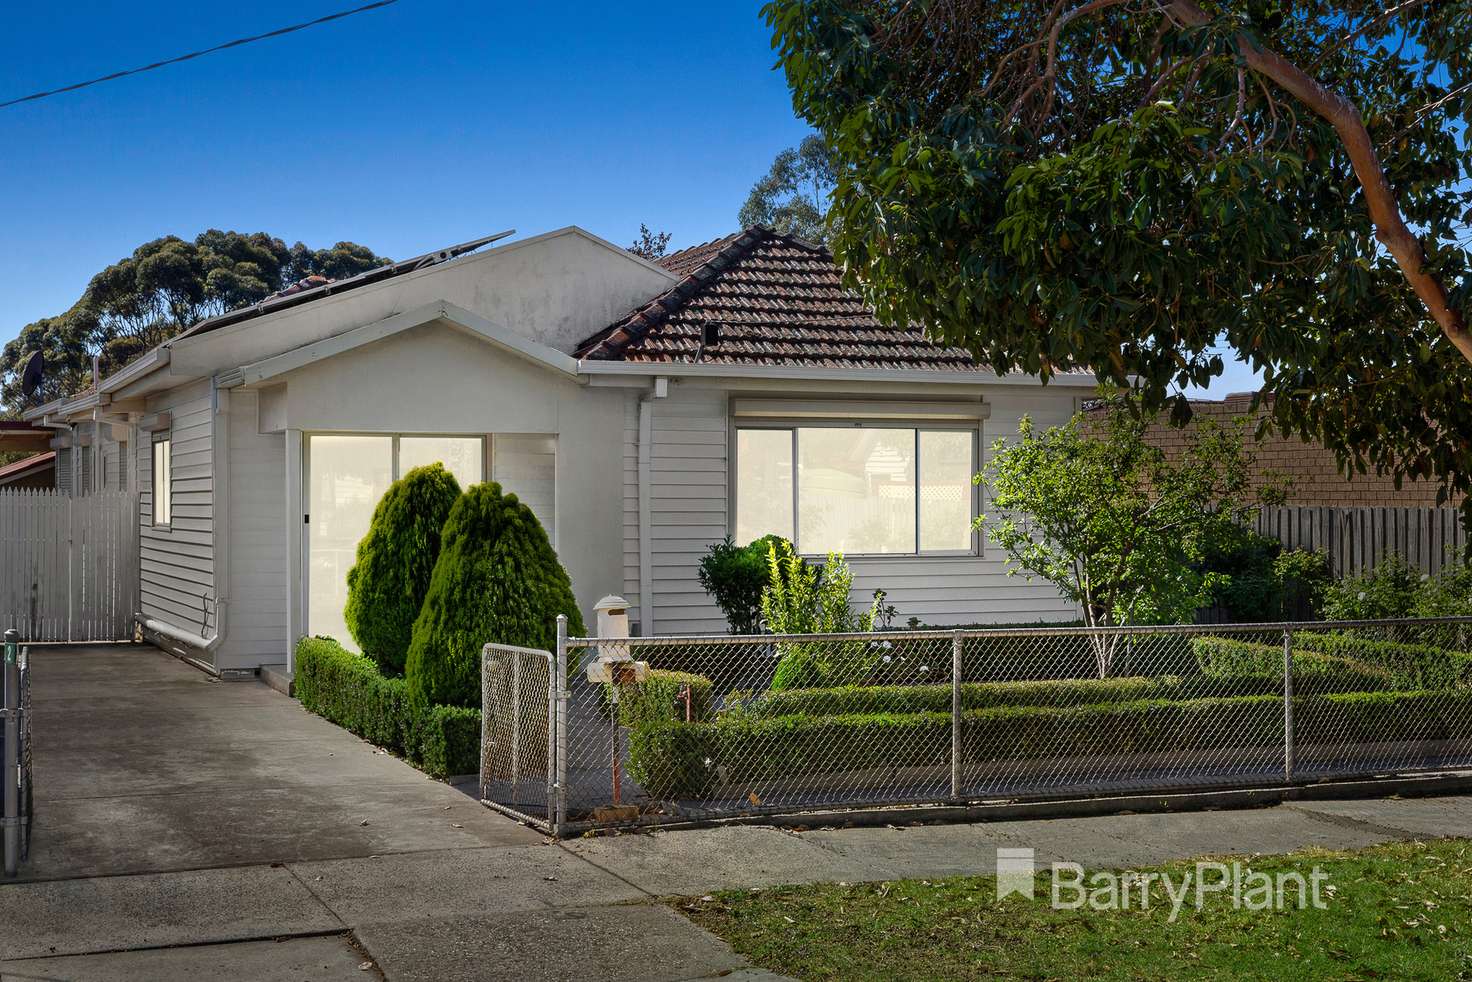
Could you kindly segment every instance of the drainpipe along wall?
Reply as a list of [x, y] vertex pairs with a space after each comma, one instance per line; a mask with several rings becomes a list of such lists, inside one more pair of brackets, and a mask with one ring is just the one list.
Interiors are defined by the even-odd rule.
[[[212, 631], [206, 635], [195, 634], [157, 619], [138, 614], [137, 618], [144, 631], [184, 646], [191, 650], [183, 656], [186, 660], [213, 674], [219, 674], [213, 655], [226, 636], [228, 618], [230, 566], [229, 547], [230, 491], [229, 468], [229, 390], [220, 388], [216, 377], [211, 379], [211, 433], [212, 557], [215, 617]], [[210, 627], [206, 616], [206, 631]]]
[[638, 471], [640, 634], [646, 638], [656, 634], [655, 626], [652, 545], [652, 490], [653, 400], [665, 398], [668, 393], [668, 378], [659, 377], [654, 379], [651, 389], [640, 395], [638, 407]]

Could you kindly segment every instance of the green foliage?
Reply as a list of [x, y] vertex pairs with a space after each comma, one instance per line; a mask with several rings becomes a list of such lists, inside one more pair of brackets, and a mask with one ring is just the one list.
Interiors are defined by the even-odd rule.
[[666, 722], [637, 727], [629, 731], [629, 775], [653, 799], [680, 799], [701, 798], [709, 793], [716, 776], [712, 761], [715, 750], [714, 732], [700, 723]]
[[[922, 324], [937, 340], [966, 347], [998, 373], [1085, 371], [1138, 391], [1148, 412], [1170, 405], [1180, 421], [1191, 413], [1184, 390], [1222, 375], [1224, 346], [1261, 372], [1269, 427], [1328, 445], [1347, 472], [1374, 467], [1404, 478], [1439, 478], [1456, 493], [1472, 492], [1472, 367], [1427, 310], [1435, 302], [1449, 323], [1472, 321], [1472, 59], [1472, 22], [1463, 3], [1178, 4], [1168, 5], [1005, 0], [987, 4], [873, 3], [864, 0], [771, 0], [763, 8], [798, 114], [814, 126], [838, 162], [830, 213], [831, 243], [849, 279], [886, 324]], [[1350, 110], [1316, 111], [1259, 70], [1263, 64], [1295, 65]], [[1375, 154], [1366, 180], [1351, 164], [1336, 124], [1362, 121]], [[1429, 278], [1419, 295], [1407, 278]]]
[[1238, 523], [1218, 523], [1213, 534], [1207, 536], [1200, 566], [1203, 572], [1215, 574], [1216, 581], [1211, 590], [1211, 598], [1226, 609], [1235, 623], [1314, 619], [1329, 581], [1327, 557], [1321, 553], [1298, 550], [1283, 551], [1279, 540], [1261, 535]]
[[1331, 580], [1327, 556], [1321, 552], [1295, 549], [1281, 552], [1273, 562], [1272, 573], [1278, 592], [1278, 608], [1280, 618], [1308, 620], [1318, 616]]
[[[697, 797], [717, 772], [729, 791], [750, 790], [759, 794], [764, 785], [813, 773], [813, 760], [821, 760], [827, 773], [913, 766], [930, 767], [949, 756], [952, 722], [947, 712], [870, 712], [820, 716], [729, 714], [707, 723], [667, 724], [644, 745], [644, 766], [663, 775], [680, 775], [680, 793], [666, 795], [651, 790], [656, 797]], [[1091, 756], [1198, 752], [1276, 748], [1282, 743], [1283, 704], [1280, 693], [1178, 700], [1142, 699], [1106, 704], [986, 707], [962, 712], [962, 750], [969, 764]], [[1472, 691], [1449, 691], [1328, 693], [1294, 697], [1294, 716], [1297, 735], [1302, 744], [1472, 739]]]
[[1216, 576], [1217, 581], [1210, 591], [1211, 599], [1225, 607], [1236, 622], [1276, 621], [1281, 613], [1277, 583], [1273, 573], [1273, 564], [1281, 549], [1281, 543], [1235, 523], [1218, 523], [1204, 541], [1201, 569]]
[[[1198, 637], [1192, 639], [1191, 647], [1203, 675], [1214, 684], [1228, 685], [1244, 677], [1256, 677], [1270, 680], [1278, 692], [1282, 690], [1284, 663], [1282, 646], [1221, 637]], [[1293, 671], [1295, 691], [1302, 693], [1337, 691], [1373, 691], [1407, 687], [1397, 685], [1392, 673], [1373, 660], [1361, 660], [1338, 653], [1330, 654], [1301, 649], [1296, 644], [1293, 653]]]
[[[841, 554], [830, 553], [823, 567], [811, 567], [796, 554], [791, 544], [781, 540], [769, 544], [768, 557], [769, 583], [762, 596], [762, 610], [767, 627], [774, 634], [823, 634], [873, 631], [880, 601], [878, 597], [868, 609], [856, 613], [851, 605], [852, 573]], [[880, 657], [866, 641], [850, 641], [806, 643], [787, 641], [778, 643], [779, 658], [772, 683], [772, 689], [798, 688], [868, 681]]]
[[[1144, 439], [1148, 422], [1127, 399], [1113, 400], [1101, 422], [1092, 424], [1079, 414], [1067, 424], [1038, 433], [1024, 417], [1018, 442], [996, 441], [982, 479], [989, 485], [991, 513], [976, 520], [1007, 556], [1010, 574], [1046, 579], [1082, 609], [1088, 626], [1189, 622], [1223, 577], [1202, 569], [1208, 544], [1252, 513], [1251, 458], [1237, 431], [1211, 426], [1196, 427], [1185, 452], [1172, 458]], [[1109, 676], [1119, 637], [1101, 634], [1093, 638], [1098, 676]]]
[[556, 640], [555, 616], [567, 614], [571, 634], [585, 631], [569, 580], [536, 516], [512, 494], [504, 494], [497, 483], [473, 485], [456, 500], [441, 534], [441, 548], [419, 616], [414, 624], [406, 665], [410, 691], [429, 705], [479, 706], [480, 697], [480, 652], [485, 643], [494, 642], [551, 650]]
[[1458, 686], [1472, 686], [1472, 654], [1449, 650], [1434, 645], [1393, 642], [1364, 637], [1346, 632], [1296, 632], [1293, 637], [1293, 646], [1331, 657], [1350, 659], [1360, 663], [1376, 666], [1390, 674], [1393, 688], [1407, 690], [1440, 688]]
[[[631, 727], [685, 719], [685, 700], [682, 694], [689, 688], [691, 721], [701, 721], [710, 715], [713, 703], [713, 684], [711, 679], [701, 675], [685, 672], [656, 669], [650, 669], [644, 682], [637, 684], [624, 686], [620, 694], [619, 715], [621, 725]], [[604, 684], [605, 703], [610, 705], [612, 685]]]
[[1372, 568], [1337, 582], [1327, 588], [1323, 611], [1325, 618], [1331, 620], [1362, 620], [1406, 617], [1411, 616], [1422, 587], [1422, 575], [1411, 569], [1399, 555], [1391, 555]]
[[[1235, 671], [1226, 670], [1226, 659], [1212, 660], [1211, 669], [1201, 675], [979, 683], [963, 683], [961, 689], [962, 710], [1005, 707], [1097, 705], [1155, 699], [1186, 700], [1219, 696], [1275, 695], [1283, 691], [1281, 648], [1276, 650], [1277, 667], [1267, 658], [1242, 658]], [[851, 686], [768, 692], [742, 703], [739, 712], [762, 717], [787, 716], [828, 716], [873, 713], [949, 713], [953, 693], [949, 684], [904, 686]], [[1374, 691], [1390, 688], [1389, 673], [1367, 667], [1356, 671], [1349, 661], [1308, 655], [1302, 693]]]
[[715, 601], [727, 619], [729, 629], [732, 634], [755, 634], [761, 630], [762, 595], [769, 582], [768, 554], [772, 548], [785, 544], [787, 553], [792, 549], [780, 536], [768, 535], [745, 546], [737, 546], [729, 535], [721, 542], [711, 544], [699, 563], [698, 576], [701, 586]]
[[304, 638], [297, 645], [295, 691], [304, 707], [376, 745], [402, 756], [435, 778], [475, 772], [479, 766], [480, 714], [478, 710], [426, 705], [411, 696], [404, 678], [385, 678], [370, 659], [348, 652], [336, 640], [325, 638]]
[[388, 260], [355, 243], [341, 242], [329, 249], [313, 250], [299, 242], [289, 247], [281, 240], [262, 233], [245, 234], [210, 229], [189, 241], [171, 235], [142, 244], [132, 254], [94, 275], [77, 303], [65, 313], [31, 322], [0, 353], [0, 402], [20, 408], [20, 370], [31, 351], [43, 351], [46, 372], [40, 402], [77, 394], [90, 383], [92, 355], [100, 355], [103, 375], [111, 374], [142, 353], [205, 318], [258, 301], [310, 274], [340, 279], [386, 264]]
[[416, 722], [418, 733], [418, 757], [412, 761], [432, 777], [444, 778], [478, 773], [480, 768], [480, 743], [482, 735], [482, 720], [480, 709], [450, 706], [418, 706]]
[[836, 181], [833, 157], [821, 137], [807, 136], [797, 148], [789, 148], [778, 153], [768, 173], [754, 185], [738, 216], [741, 227], [761, 226], [814, 243], [825, 243], [828, 237], [826, 222], [829, 195]]
[[357, 547], [356, 562], [347, 575], [348, 595], [343, 618], [358, 647], [375, 661], [384, 675], [402, 675], [414, 624], [422, 606], [439, 552], [441, 531], [461, 490], [454, 476], [439, 463], [413, 469], [389, 487], [375, 509], [368, 532]]

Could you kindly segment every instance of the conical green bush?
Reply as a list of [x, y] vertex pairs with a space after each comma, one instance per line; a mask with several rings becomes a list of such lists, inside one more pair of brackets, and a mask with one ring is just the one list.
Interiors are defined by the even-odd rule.
[[413, 469], [390, 486], [376, 507], [368, 533], [358, 545], [355, 563], [347, 575], [348, 595], [343, 618], [358, 647], [377, 664], [384, 676], [403, 675], [414, 623], [422, 606], [441, 547], [441, 531], [461, 490], [456, 478], [439, 463]]
[[504, 494], [497, 483], [471, 486], [456, 502], [443, 529], [441, 550], [422, 609], [415, 623], [405, 671], [412, 696], [431, 704], [480, 706], [480, 651], [487, 641], [551, 650], [555, 643], [557, 614], [567, 614], [572, 634], [581, 634], [584, 629], [568, 578], [535, 514], [513, 494]]

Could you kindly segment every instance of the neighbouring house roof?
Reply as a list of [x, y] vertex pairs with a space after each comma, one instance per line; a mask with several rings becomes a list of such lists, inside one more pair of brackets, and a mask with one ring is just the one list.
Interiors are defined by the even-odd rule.
[[963, 349], [929, 342], [919, 327], [897, 328], [882, 325], [859, 297], [841, 284], [841, 271], [825, 248], [757, 226], [723, 238], [662, 257], [659, 264], [683, 277], [679, 283], [579, 345], [576, 356], [585, 359], [648, 363], [949, 370], [970, 373], [983, 368]]
[[0, 467], [0, 486], [4, 486], [32, 476], [49, 469], [54, 469], [56, 454], [54, 450], [16, 461]]

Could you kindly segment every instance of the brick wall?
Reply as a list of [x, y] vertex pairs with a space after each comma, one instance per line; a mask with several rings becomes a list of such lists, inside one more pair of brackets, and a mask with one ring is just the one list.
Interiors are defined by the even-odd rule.
[[[1256, 445], [1256, 461], [1259, 472], [1286, 475], [1290, 480], [1286, 503], [1291, 505], [1428, 507], [1437, 505], [1438, 484], [1433, 481], [1404, 482], [1398, 492], [1391, 477], [1369, 473], [1346, 478], [1337, 469], [1334, 454], [1323, 446], [1270, 434]], [[1249, 411], [1251, 395], [1239, 392], [1219, 401], [1193, 401], [1193, 427], [1198, 420], [1213, 419], [1225, 424], [1242, 417]], [[1151, 426], [1146, 439], [1169, 452], [1183, 450], [1189, 434], [1162, 421]], [[1247, 424], [1245, 439], [1251, 443], [1253, 426]]]

